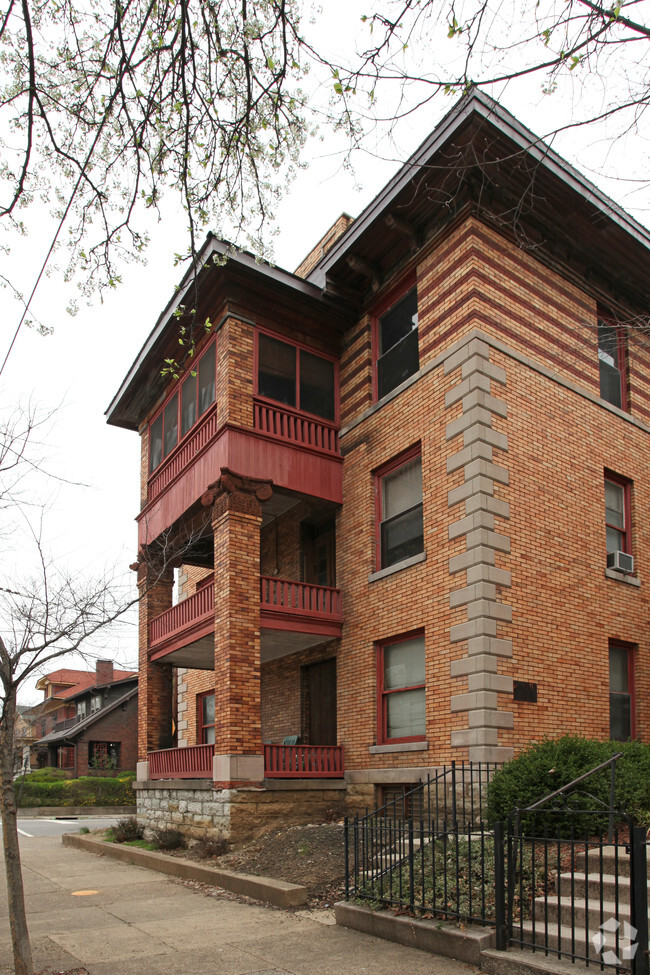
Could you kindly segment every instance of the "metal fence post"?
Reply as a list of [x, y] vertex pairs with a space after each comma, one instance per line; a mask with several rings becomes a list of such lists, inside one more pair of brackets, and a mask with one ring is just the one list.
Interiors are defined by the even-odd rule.
[[346, 901], [349, 900], [350, 889], [349, 864], [349, 823], [347, 815], [344, 819], [344, 846], [345, 868], [345, 897]]
[[497, 950], [506, 950], [507, 945], [506, 930], [506, 899], [505, 864], [504, 824], [497, 821], [494, 825], [495, 895], [495, 912], [496, 946]]
[[631, 886], [631, 924], [636, 930], [636, 950], [632, 963], [632, 969], [633, 975], [648, 975], [649, 971], [648, 946], [648, 914], [647, 891], [647, 861], [646, 832], [643, 827], [634, 826], [630, 830], [630, 864]]

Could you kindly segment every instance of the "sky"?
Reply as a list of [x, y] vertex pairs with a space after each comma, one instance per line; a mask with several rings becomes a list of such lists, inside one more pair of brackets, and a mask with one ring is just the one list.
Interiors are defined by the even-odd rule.
[[[139, 504], [139, 435], [107, 425], [103, 414], [183, 272], [174, 265], [174, 253], [182, 249], [183, 221], [171, 203], [167, 203], [160, 222], [152, 224], [146, 264], [126, 267], [120, 287], [88, 306], [80, 299], [78, 313], [72, 318], [65, 310], [76, 289], [54, 273], [39, 286], [33, 310], [54, 329], [52, 335], [42, 336], [32, 329], [22, 327], [0, 380], [0, 408], [5, 414], [30, 399], [46, 411], [57, 410], [40, 449], [50, 476], [37, 479], [36, 498], [47, 503], [43, 534], [54, 561], [83, 577], [108, 571], [117, 575], [124, 586], [133, 586], [136, 578], [127, 568], [136, 556], [136, 516]], [[356, 217], [454, 102], [444, 96], [395, 127], [379, 124], [352, 158], [353, 172], [344, 166], [341, 138], [325, 132], [307, 145], [304, 168], [289, 187], [276, 215], [275, 263], [292, 271], [343, 211]], [[613, 144], [604, 128], [566, 131], [553, 142], [554, 148], [647, 224], [648, 185], [628, 178], [647, 172], [647, 142], [640, 124]], [[508, 84], [491, 93], [537, 134], [543, 135], [571, 118], [570, 91], [566, 88], [544, 96], [539, 79]], [[2, 270], [28, 292], [47, 247], [49, 223], [44, 214], [33, 222], [30, 235], [17, 243], [2, 262]], [[342, 5], [339, 0], [330, 7], [337, 13], [317, 29], [332, 53], [364, 36], [360, 17], [365, 5], [355, 0]], [[134, 616], [92, 646], [96, 654], [116, 659], [120, 666], [137, 668], [137, 631]], [[19, 307], [6, 291], [0, 291], [0, 360], [5, 355], [20, 315]], [[33, 553], [17, 533], [6, 541], [4, 565], [17, 578], [30, 568]], [[19, 700], [32, 703], [38, 699], [34, 681], [22, 690]], [[596, 109], [603, 96], [603, 87], [594, 86], [589, 95]], [[389, 117], [393, 110], [390, 93], [381, 108]], [[620, 177], [612, 181], [602, 177], [605, 170]], [[85, 667], [85, 663], [67, 661], [68, 665]], [[448, 43], [443, 31], [437, 43]]]

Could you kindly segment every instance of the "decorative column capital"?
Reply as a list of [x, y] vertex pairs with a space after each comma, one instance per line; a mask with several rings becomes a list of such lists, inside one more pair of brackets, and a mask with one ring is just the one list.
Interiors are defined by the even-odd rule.
[[208, 486], [201, 499], [202, 506], [213, 506], [213, 517], [217, 517], [227, 511], [253, 515], [261, 517], [261, 503], [271, 498], [273, 491], [273, 484], [271, 480], [261, 480], [240, 475], [226, 468], [222, 468], [220, 478]]

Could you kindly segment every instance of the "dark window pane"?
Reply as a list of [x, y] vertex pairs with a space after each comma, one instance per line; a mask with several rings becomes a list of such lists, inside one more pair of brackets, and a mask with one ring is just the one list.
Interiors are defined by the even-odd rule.
[[413, 288], [379, 318], [379, 339], [380, 343], [379, 356], [383, 355], [405, 337], [414, 331], [417, 333], [418, 322], [417, 303], [417, 289]]
[[178, 440], [178, 394], [175, 394], [164, 409], [164, 456], [167, 456], [176, 445]]
[[184, 382], [182, 388], [181, 417], [181, 436], [185, 435], [196, 421], [197, 417], [197, 411], [196, 407], [197, 397], [197, 377], [190, 375]]
[[598, 352], [600, 379], [600, 394], [603, 399], [615, 406], [622, 407], [622, 396], [621, 365], [619, 353], [619, 336], [616, 328], [601, 322], [598, 326]]
[[162, 460], [162, 440], [163, 418], [161, 413], [152, 424], [150, 430], [150, 462], [149, 466], [151, 471], [155, 470]]
[[423, 524], [422, 505], [417, 506], [381, 524], [381, 550], [382, 556], [381, 567], [384, 568], [423, 552]]
[[299, 405], [301, 410], [314, 414], [328, 420], [335, 420], [335, 397], [334, 364], [330, 361], [319, 356], [300, 350], [300, 396]]
[[216, 345], [213, 345], [200, 359], [198, 370], [198, 383], [199, 417], [203, 414], [215, 400], [216, 356]]
[[610, 694], [610, 737], [614, 740], [625, 741], [630, 739], [631, 735], [631, 699], [629, 694]]
[[259, 394], [287, 405], [296, 407], [296, 351], [294, 347], [265, 335], [259, 334], [259, 354], [258, 387]]
[[418, 336], [417, 328], [402, 339], [379, 359], [377, 365], [378, 397], [381, 398], [402, 383], [417, 371], [419, 367]]

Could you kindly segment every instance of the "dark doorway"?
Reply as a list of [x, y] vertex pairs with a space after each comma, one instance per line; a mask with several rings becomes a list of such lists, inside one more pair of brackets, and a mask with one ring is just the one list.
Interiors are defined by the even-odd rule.
[[309, 741], [310, 745], [337, 745], [337, 706], [336, 683], [336, 658], [331, 658], [306, 668], [307, 684], [308, 725]]
[[335, 553], [335, 526], [334, 519], [330, 519], [318, 525], [303, 523], [302, 530], [303, 581], [309, 584], [335, 588], [336, 582]]

